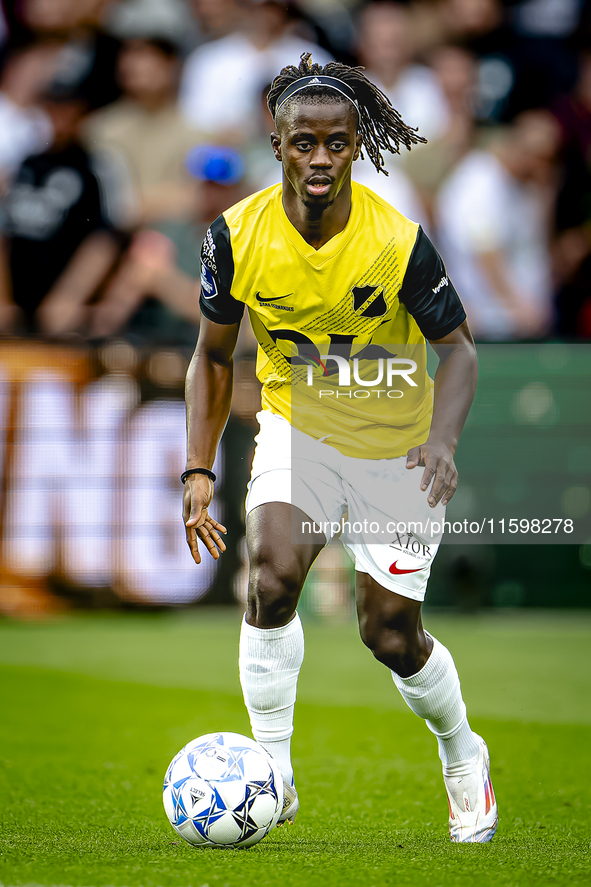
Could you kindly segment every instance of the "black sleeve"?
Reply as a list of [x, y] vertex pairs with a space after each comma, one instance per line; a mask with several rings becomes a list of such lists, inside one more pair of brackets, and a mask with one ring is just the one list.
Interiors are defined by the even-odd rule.
[[229, 230], [222, 214], [209, 227], [204, 239], [201, 252], [201, 284], [200, 307], [203, 314], [208, 320], [224, 325], [230, 325], [240, 322], [244, 311], [244, 303], [232, 298], [231, 289], [234, 273], [234, 264]]
[[399, 299], [414, 318], [426, 339], [431, 340], [441, 339], [462, 324], [467, 317], [460, 299], [452, 283], [449, 279], [443, 262], [437, 251], [420, 226], [399, 295]]

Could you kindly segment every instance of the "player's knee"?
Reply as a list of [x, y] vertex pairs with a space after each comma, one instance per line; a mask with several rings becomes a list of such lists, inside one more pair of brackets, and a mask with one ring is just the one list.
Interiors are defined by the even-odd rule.
[[275, 627], [286, 623], [294, 613], [304, 579], [297, 561], [283, 557], [279, 559], [275, 556], [269, 558], [262, 556], [251, 558], [247, 612], [249, 622], [260, 627]]
[[393, 663], [397, 663], [408, 655], [409, 649], [408, 639], [403, 631], [383, 626], [374, 626], [370, 629], [366, 628], [361, 634], [363, 642], [371, 651], [376, 659], [394, 670]]
[[424, 635], [418, 632], [416, 624], [412, 626], [403, 615], [386, 618], [377, 617], [364, 620], [360, 625], [360, 632], [363, 643], [369, 648], [376, 659], [390, 669], [400, 675], [405, 677], [415, 673], [422, 668], [428, 657]]

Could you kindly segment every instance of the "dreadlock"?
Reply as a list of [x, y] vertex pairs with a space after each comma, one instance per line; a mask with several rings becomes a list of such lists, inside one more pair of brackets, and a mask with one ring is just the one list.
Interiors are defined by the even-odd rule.
[[[291, 65], [284, 67], [272, 83], [267, 98], [268, 107], [274, 119], [278, 99], [287, 87], [302, 77], [323, 75], [337, 78], [350, 86], [356, 96], [359, 115], [358, 130], [362, 137], [362, 143], [370, 159], [377, 171], [388, 175], [382, 152], [384, 150], [400, 154], [400, 144], [410, 150], [412, 145], [428, 141], [403, 121], [398, 111], [394, 109], [388, 97], [365, 76], [363, 67], [351, 67], [338, 62], [330, 62], [324, 67], [317, 63], [313, 63], [311, 53], [303, 53], [298, 67]], [[325, 86], [310, 86], [288, 100], [287, 104], [298, 100], [299, 94], [304, 98], [328, 98], [333, 101], [342, 101], [335, 92]]]

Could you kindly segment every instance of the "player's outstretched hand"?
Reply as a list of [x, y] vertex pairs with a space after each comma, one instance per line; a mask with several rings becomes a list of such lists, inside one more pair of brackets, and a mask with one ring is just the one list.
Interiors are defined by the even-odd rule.
[[408, 451], [406, 467], [412, 469], [418, 466], [424, 466], [425, 470], [421, 482], [421, 490], [425, 491], [433, 481], [428, 497], [428, 504], [434, 508], [440, 500], [445, 507], [451, 499], [457, 487], [458, 475], [451, 450], [444, 442], [428, 441], [424, 444], [412, 448]]
[[226, 545], [220, 534], [227, 532], [225, 527], [208, 514], [208, 507], [213, 497], [214, 488], [211, 479], [203, 475], [196, 474], [189, 477], [186, 481], [183, 502], [183, 517], [185, 525], [187, 543], [190, 549], [193, 559], [198, 564], [202, 562], [198, 544], [198, 538], [202, 541], [213, 558], [218, 559], [221, 552], [226, 551]]

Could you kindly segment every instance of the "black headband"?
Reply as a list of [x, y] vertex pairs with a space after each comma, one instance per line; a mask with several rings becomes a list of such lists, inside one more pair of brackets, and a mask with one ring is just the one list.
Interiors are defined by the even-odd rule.
[[339, 92], [353, 104], [358, 111], [359, 109], [354, 90], [348, 84], [337, 78], [329, 76], [317, 75], [303, 77], [292, 83], [282, 92], [277, 101], [275, 111], [275, 118], [283, 104], [296, 93], [311, 86], [324, 86], [335, 90]]

